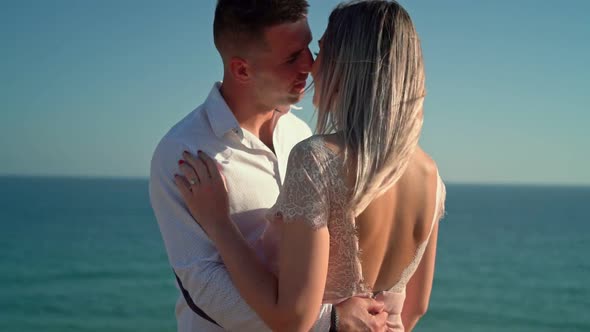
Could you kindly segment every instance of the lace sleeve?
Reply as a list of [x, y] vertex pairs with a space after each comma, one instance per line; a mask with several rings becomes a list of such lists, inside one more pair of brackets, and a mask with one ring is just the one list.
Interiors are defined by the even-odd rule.
[[305, 141], [295, 146], [291, 152], [288, 163], [284, 184], [276, 203], [269, 211], [272, 219], [287, 222], [298, 220], [303, 221], [313, 228], [316, 229], [326, 226], [329, 218], [329, 193], [327, 189], [328, 173], [325, 172], [318, 154], [314, 153], [314, 146]]

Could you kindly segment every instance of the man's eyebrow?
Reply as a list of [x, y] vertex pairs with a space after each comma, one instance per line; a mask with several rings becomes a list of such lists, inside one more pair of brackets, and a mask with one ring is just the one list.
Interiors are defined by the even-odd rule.
[[[289, 60], [298, 56], [308, 48], [308, 46], [305, 47], [291, 53], [286, 59]], [[310, 33], [309, 36], [307, 38], [307, 43], [305, 44], [309, 45], [311, 43], [312, 39], [312, 37]]]
[[291, 59], [298, 56], [300, 53], [304, 51], [304, 49], [300, 49], [300, 50], [294, 52], [289, 55], [286, 59]]
[[299, 53], [303, 52], [303, 49], [301, 49], [299, 50], [294, 52], [289, 55], [289, 59], [295, 57], [299, 55]]

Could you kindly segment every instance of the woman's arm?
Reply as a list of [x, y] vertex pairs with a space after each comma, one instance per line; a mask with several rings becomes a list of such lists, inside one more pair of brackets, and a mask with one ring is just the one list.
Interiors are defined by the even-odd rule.
[[329, 251], [329, 236], [327, 227], [313, 227], [303, 220], [292, 219], [281, 225], [282, 236], [279, 261], [279, 275], [276, 277], [264, 267], [229, 217], [229, 207], [227, 193], [223, 184], [223, 180], [213, 160], [201, 152], [198, 159], [185, 154], [189, 167], [186, 163], [180, 164], [185, 177], [177, 176], [176, 182], [193, 216], [207, 233], [216, 246], [221, 256], [234, 284], [244, 299], [259, 315], [264, 322], [273, 330], [290, 331], [308, 331], [316, 320], [321, 304], [326, 280]]
[[291, 331], [308, 331], [313, 325], [317, 317], [321, 305], [327, 273], [329, 242], [328, 228], [314, 230], [303, 222], [290, 222], [282, 225], [283, 240], [281, 241], [278, 278], [268, 271], [260, 262], [237, 228], [227, 219], [222, 224], [227, 225], [224, 230], [221, 226], [217, 231], [211, 232], [210, 237], [214, 241], [234, 284], [244, 299], [259, 315], [272, 330]]
[[435, 221], [426, 250], [416, 271], [406, 286], [406, 297], [401, 315], [402, 322], [406, 331], [411, 332], [416, 325], [419, 319], [426, 313], [429, 304], [435, 267], [435, 262], [439, 222]]
[[294, 330], [308, 331], [313, 326], [323, 299], [327, 275], [329, 255], [329, 233], [327, 227], [313, 229], [305, 222], [291, 221], [282, 225], [282, 238], [279, 251], [279, 307], [289, 312], [290, 325], [298, 328]]

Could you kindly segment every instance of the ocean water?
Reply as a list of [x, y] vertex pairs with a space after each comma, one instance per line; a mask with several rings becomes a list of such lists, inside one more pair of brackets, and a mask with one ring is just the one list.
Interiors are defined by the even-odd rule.
[[[174, 309], [177, 293], [157, 225], [149, 205], [147, 180], [119, 180], [51, 178], [0, 178], [0, 331], [175, 331]], [[590, 188], [570, 187], [457, 185], [447, 184], [447, 216], [441, 221], [435, 281], [429, 310], [415, 331], [590, 331], [590, 219], [586, 208], [590, 202]]]

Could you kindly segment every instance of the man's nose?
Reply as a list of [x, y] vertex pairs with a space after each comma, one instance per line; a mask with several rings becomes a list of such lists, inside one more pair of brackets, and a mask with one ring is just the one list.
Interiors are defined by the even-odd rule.
[[301, 65], [301, 69], [300, 67], [301, 72], [307, 73], [311, 72], [312, 64], [313, 66], [314, 61], [311, 50], [307, 48], [304, 55], [302, 57], [303, 59]]

